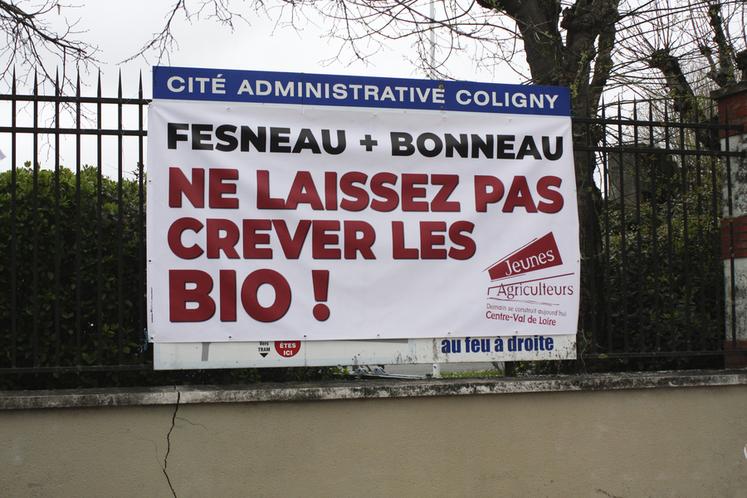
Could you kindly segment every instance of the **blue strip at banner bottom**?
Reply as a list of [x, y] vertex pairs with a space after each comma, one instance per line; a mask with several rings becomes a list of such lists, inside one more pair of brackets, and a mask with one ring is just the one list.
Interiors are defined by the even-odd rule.
[[156, 66], [153, 73], [153, 99], [237, 102], [412, 109], [562, 116], [570, 116], [570, 91], [564, 87], [497, 84], [461, 81], [448, 81], [295, 73]]

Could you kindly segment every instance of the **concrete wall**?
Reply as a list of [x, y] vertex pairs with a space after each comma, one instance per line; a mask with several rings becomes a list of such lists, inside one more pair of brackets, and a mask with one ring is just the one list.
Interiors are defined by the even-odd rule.
[[167, 451], [167, 472], [176, 497], [273, 496], [367, 497], [372, 496], [439, 496], [710, 497], [747, 496], [747, 385], [592, 392], [562, 392], [325, 401], [195, 404], [112, 407], [0, 411], [0, 496], [100, 497], [129, 496], [172, 497], [163, 468]]

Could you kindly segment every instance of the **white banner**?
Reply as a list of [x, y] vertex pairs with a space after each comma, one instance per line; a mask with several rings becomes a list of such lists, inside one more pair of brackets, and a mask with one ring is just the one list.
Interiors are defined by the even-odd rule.
[[[283, 101], [289, 92], [301, 99], [302, 86], [276, 85], [266, 73], [241, 72], [243, 76], [221, 86], [189, 87], [189, 76], [160, 69], [152, 103], [149, 110], [147, 226], [149, 333], [153, 342], [190, 342], [375, 339], [575, 334], [578, 320], [579, 280], [578, 228], [570, 118], [565, 111], [551, 113], [568, 95], [559, 89], [495, 85], [446, 87], [439, 99], [434, 89], [430, 104], [465, 102], [465, 110], [414, 108], [408, 98], [423, 100], [423, 91], [393, 93], [404, 105], [384, 107], [351, 99], [349, 77], [346, 101], [310, 104]], [[379, 80], [369, 100], [382, 99], [386, 91]], [[422, 88], [425, 82], [397, 80], [402, 87]], [[278, 100], [257, 101], [260, 91]]]

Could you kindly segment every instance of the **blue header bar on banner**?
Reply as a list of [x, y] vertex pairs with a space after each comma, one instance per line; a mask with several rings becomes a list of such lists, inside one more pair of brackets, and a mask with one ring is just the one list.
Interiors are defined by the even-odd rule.
[[448, 81], [272, 72], [156, 66], [153, 75], [153, 99], [242, 102], [414, 109], [566, 116], [570, 115], [570, 91], [563, 87], [496, 84], [460, 81]]

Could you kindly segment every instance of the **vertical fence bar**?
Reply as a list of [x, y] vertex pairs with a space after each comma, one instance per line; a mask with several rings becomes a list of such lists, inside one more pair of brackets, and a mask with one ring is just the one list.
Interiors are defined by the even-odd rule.
[[97, 182], [96, 205], [96, 315], [96, 319], [98, 340], [96, 350], [96, 362], [101, 364], [104, 352], [105, 334], [103, 323], [103, 308], [102, 285], [103, 287], [101, 234], [102, 230], [103, 179], [102, 170], [102, 108], [101, 73], [99, 70], [97, 85], [97, 100], [96, 104], [97, 124], [97, 140], [96, 144], [97, 158]]
[[55, 78], [54, 125], [54, 154], [55, 158], [54, 167], [54, 222], [55, 226], [54, 235], [54, 245], [55, 249], [54, 262], [54, 300], [53, 304], [54, 322], [53, 321], [55, 342], [54, 351], [54, 364], [59, 366], [61, 354], [61, 332], [60, 328], [61, 312], [61, 285], [60, 280], [62, 251], [61, 247], [60, 186], [60, 152], [59, 148], [60, 140], [60, 112], [59, 108], [60, 100], [59, 73], [56, 73]]
[[81, 346], [82, 324], [81, 269], [81, 254], [82, 249], [81, 244], [82, 220], [81, 191], [81, 95], [80, 74], [78, 70], [76, 81], [75, 118], [75, 173], [76, 171], [75, 190], [76, 220], [75, 227], [74, 257], [75, 291], [75, 340], [76, 364], [82, 365], [82, 350]]
[[684, 280], [684, 290], [685, 294], [684, 303], [684, 312], [685, 316], [683, 328], [688, 327], [689, 329], [685, 336], [685, 342], [684, 346], [687, 351], [691, 349], [692, 334], [696, 329], [692, 326], [690, 305], [691, 295], [691, 285], [689, 257], [690, 245], [689, 235], [688, 198], [689, 191], [688, 184], [688, 161], [685, 152], [686, 148], [684, 115], [680, 112], [678, 116], [679, 120], [679, 128], [680, 170], [682, 207], [683, 241], [682, 249], [683, 253], [682, 276]]
[[[735, 278], [736, 274], [735, 267], [735, 256], [734, 251], [735, 243], [734, 224], [730, 222], [733, 216], [733, 196], [732, 173], [731, 162], [729, 153], [732, 152], [729, 143], [730, 130], [727, 127], [724, 134], [724, 141], [726, 156], [725, 154], [727, 186], [727, 216], [730, 220], [729, 227], [730, 289], [731, 298], [730, 303], [731, 321], [730, 319], [731, 330], [732, 348], [736, 350], [737, 346], [736, 319], [736, 283]], [[724, 106], [724, 123], [729, 124], [728, 107]]]
[[17, 366], [18, 319], [17, 306], [17, 237], [16, 233], [17, 217], [16, 207], [17, 199], [17, 157], [16, 144], [17, 140], [16, 131], [17, 126], [16, 79], [15, 67], [12, 74], [11, 99], [11, 178], [10, 220], [11, 224], [10, 237], [10, 341], [11, 368]]
[[[584, 310], [588, 317], [586, 323], [590, 323], [590, 334], [589, 338], [593, 354], [600, 350], [599, 339], [599, 335], [602, 331], [598, 329], [599, 322], [598, 315], [604, 311], [592, 308]], [[588, 168], [592, 168], [595, 163], [595, 154], [592, 149], [592, 123], [587, 121], [586, 126], [585, 140], [586, 148], [586, 160]], [[591, 282], [592, 288], [590, 291], [591, 295], [596, 295], [602, 290], [597, 288], [598, 278], [591, 278], [586, 281]], [[592, 234], [595, 227], [591, 226], [587, 228]], [[589, 96], [587, 93], [587, 109], [589, 109]]]
[[628, 311], [627, 280], [627, 250], [626, 209], [625, 170], [625, 158], [623, 152], [623, 141], [622, 114], [621, 102], [618, 99], [617, 106], [617, 140], [619, 172], [619, 180], [620, 184], [618, 193], [620, 197], [619, 204], [620, 211], [619, 215], [620, 221], [620, 262], [617, 268], [619, 272], [621, 296], [621, 306], [617, 309], [621, 312], [620, 322], [623, 338], [623, 348], [626, 353], [630, 350], [628, 324], [627, 315]]
[[[721, 197], [722, 189], [718, 177], [718, 168], [719, 162], [717, 158], [709, 155], [711, 188], [711, 225], [718, 236], [712, 237], [711, 241], [713, 253], [717, 260], [715, 263], [723, 273], [723, 263], [721, 251], [720, 223], [721, 217], [721, 209], [719, 202]], [[714, 307], [717, 308], [716, 314], [723, 318], [725, 313], [725, 296], [722, 288], [718, 294]], [[718, 337], [717, 343], [719, 347], [723, 348], [723, 342], [722, 338], [724, 327], [722, 321], [721, 328], [721, 332]], [[710, 122], [714, 122], [714, 109], [711, 105], [709, 114]]]
[[606, 151], [607, 143], [606, 105], [602, 99], [601, 109], [602, 131], [602, 144], [603, 148], [602, 157], [602, 177], [604, 193], [603, 205], [604, 217], [604, 274], [605, 310], [605, 322], [607, 345], [608, 352], [614, 351], [613, 336], [613, 328], [615, 324], [611, 317], [610, 288], [610, 231], [609, 208], [609, 194], [610, 190], [609, 167], [608, 156]]
[[117, 304], [117, 318], [118, 322], [117, 331], [117, 360], [118, 364], [122, 364], [124, 320], [123, 277], [124, 273], [123, 266], [123, 204], [123, 138], [122, 131], [123, 127], [122, 106], [122, 79], [120, 70], [118, 79], [117, 128], [117, 166], [118, 170], [117, 177]]
[[144, 129], [143, 98], [142, 72], [140, 72], [138, 86], [138, 97], [139, 101], [138, 108], [138, 214], [138, 228], [137, 232], [138, 238], [138, 292], [137, 296], [138, 308], [138, 333], [142, 333], [145, 342], [143, 350], [147, 347], [147, 343], [145, 311], [145, 267], [146, 263], [145, 242], [145, 220], [144, 207], [145, 203], [144, 186], [144, 140], [143, 133]]
[[[658, 161], [658, 155], [654, 155], [651, 159], [650, 175], [652, 193], [651, 212], [651, 238], [650, 238], [652, 257], [653, 261], [659, 261], [658, 246], [658, 205], [660, 201], [658, 189], [658, 180], [659, 172], [657, 171]], [[656, 288], [654, 294], [654, 308], [652, 330], [656, 330], [655, 337], [655, 346], [657, 352], [661, 347], [661, 332], [659, 326], [661, 303], [661, 294], [658, 289], [660, 277], [660, 265], [654, 265], [653, 272], [653, 278]], [[649, 145], [653, 149], [656, 143], [653, 118], [653, 104], [649, 102], [648, 115], [649, 126], [648, 124]]]
[[[636, 244], [636, 258], [639, 263], [643, 260], [642, 243], [641, 204], [641, 187], [640, 154], [637, 150], [640, 146], [639, 139], [639, 133], [638, 104], [635, 98], [633, 104], [633, 143], [636, 150], [634, 157], [635, 208]], [[640, 312], [643, 308], [642, 290], [644, 285], [643, 276], [643, 272], [639, 269], [634, 273], [635, 277], [636, 297], [635, 330], [638, 335], [638, 339], [640, 351], [645, 351], [645, 335], [642, 330]]]
[[[667, 274], [670, 276], [669, 281], [669, 303], [676, 292], [677, 285], [672, 276], [674, 275], [673, 271], [674, 251], [673, 218], [673, 211], [672, 182], [675, 172], [673, 171], [666, 171], [667, 179], [665, 186], [666, 194], [666, 211], [667, 245]], [[669, 121], [669, 113], [667, 104], [665, 101], [664, 114], [665, 152], [666, 150], [665, 163], [671, 166], [671, 145]], [[669, 334], [669, 344], [671, 350], [672, 340], [672, 328], [670, 323]]]
[[32, 196], [32, 285], [32, 338], [31, 336], [33, 364], [36, 368], [39, 364], [39, 314], [40, 310], [39, 301], [39, 291], [38, 250], [38, 234], [39, 230], [38, 213], [39, 166], [38, 157], [38, 78], [35, 72], [33, 86], [33, 122], [32, 143], [33, 147], [32, 156], [33, 163]]
[[[694, 141], [695, 153], [695, 180], [697, 223], [697, 234], [695, 234], [697, 241], [695, 245], [701, 250], [706, 247], [705, 234], [703, 225], [707, 215], [704, 210], [702, 188], [703, 190], [703, 181], [702, 152], [700, 143], [696, 129], [692, 136]], [[704, 288], [698, 292], [698, 301], [696, 309], [696, 313], [699, 323], [703, 323], [703, 320], [709, 315], [706, 308]], [[705, 340], [706, 335], [700, 326], [701, 333], [698, 338], [699, 350], [705, 350], [707, 346]], [[700, 286], [707, 282], [700, 276]]]

